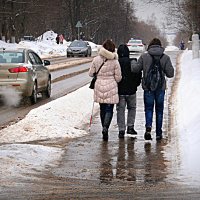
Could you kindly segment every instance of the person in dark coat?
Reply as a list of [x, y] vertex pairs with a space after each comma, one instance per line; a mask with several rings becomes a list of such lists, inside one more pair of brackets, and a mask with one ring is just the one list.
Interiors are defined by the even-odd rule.
[[119, 132], [119, 138], [124, 138], [125, 133], [126, 129], [125, 118], [125, 113], [126, 105], [128, 110], [127, 117], [127, 134], [129, 134], [136, 135], [137, 133], [134, 128], [135, 119], [136, 113], [136, 95], [137, 87], [140, 86], [142, 73], [141, 72], [137, 73], [135, 73], [131, 72], [131, 61], [129, 57], [129, 50], [126, 44], [121, 44], [118, 48], [117, 52], [119, 57], [119, 61], [121, 69], [122, 75], [122, 79], [118, 84], [119, 103], [117, 105], [117, 121]]
[[59, 44], [59, 35], [57, 33], [56, 39], [56, 43]]
[[183, 39], [180, 43], [180, 50], [184, 50], [185, 46]]
[[[171, 62], [170, 57], [164, 53], [164, 48], [162, 47], [161, 42], [158, 38], [154, 38], [149, 44], [148, 47], [147, 52], [143, 53], [139, 58], [137, 62], [133, 61], [131, 63], [131, 67], [133, 72], [138, 72], [143, 71], [142, 83], [142, 87], [144, 91], [144, 99], [145, 115], [146, 125], [145, 123], [146, 130], [144, 135], [144, 139], [146, 140], [150, 140], [152, 139], [151, 134], [153, 118], [154, 106], [155, 104], [156, 120], [156, 140], [160, 140], [163, 138], [162, 131], [163, 116], [164, 104], [166, 85], [166, 81], [165, 77], [170, 78], [174, 77], [174, 69]], [[154, 91], [151, 91], [146, 84], [146, 81], [149, 69], [153, 61], [153, 57], [155, 59], [159, 59], [160, 61], [163, 83], [161, 86]]]

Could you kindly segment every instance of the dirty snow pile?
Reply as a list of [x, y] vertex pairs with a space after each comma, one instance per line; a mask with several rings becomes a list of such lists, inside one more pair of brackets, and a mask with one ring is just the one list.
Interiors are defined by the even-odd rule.
[[[200, 129], [199, 117], [200, 119], [200, 108], [199, 104], [200, 94], [200, 59], [192, 59], [192, 51], [186, 50], [185, 50], [182, 56], [181, 63], [181, 78], [179, 84], [178, 99], [178, 103], [179, 113], [178, 111], [179, 120], [181, 124], [182, 132], [184, 132], [184, 135], [190, 135], [192, 132], [193, 134], [190, 140], [194, 142], [195, 142], [197, 138], [200, 143], [199, 131]], [[196, 139], [194, 137], [198, 136]]]
[[[1, 143], [8, 143], [25, 142], [39, 140], [47, 140], [65, 138], [71, 138], [78, 137], [84, 135], [88, 133], [89, 123], [92, 110], [93, 100], [93, 91], [88, 88], [88, 84], [72, 93], [65, 96], [56, 100], [50, 102], [35, 109], [31, 110], [25, 118], [17, 123], [6, 128], [0, 131], [0, 139]], [[97, 112], [98, 107], [96, 103], [94, 110], [94, 113]]]
[[[81, 136], [87, 134], [91, 112], [92, 112], [93, 98], [93, 91], [87, 88], [89, 86], [85, 86], [72, 93], [61, 98], [51, 102], [38, 108], [32, 110], [24, 119], [13, 125], [0, 131], [0, 139], [1, 143], [6, 143], [25, 142], [39, 140], [48, 140], [60, 138], [72, 138]], [[64, 41], [64, 44], [56, 44], [56, 39], [57, 34], [52, 31], [48, 31], [41, 36], [35, 41], [22, 41], [18, 44], [11, 44], [0, 41], [0, 47], [11, 48], [23, 47], [32, 49], [36, 52], [42, 57], [48, 57], [54, 55], [59, 55], [61, 56], [66, 54], [66, 49], [70, 42]], [[89, 43], [92, 47], [92, 51], [96, 51], [99, 46], [89, 41]], [[95, 110], [97, 110], [97, 105], [95, 105]]]
[[[69, 41], [68, 43], [64, 38], [63, 44], [57, 44], [55, 39], [57, 35], [58, 34], [53, 31], [47, 31], [36, 39], [36, 41], [22, 41], [17, 44], [6, 43], [2, 41], [0, 41], [0, 48], [23, 48], [29, 48], [36, 52], [37, 54], [43, 58], [57, 56], [65, 56], [67, 47], [69, 46], [71, 42]], [[91, 46], [93, 51], [96, 51], [98, 46], [92, 42], [89, 41], [90, 46]]]
[[188, 180], [192, 179], [198, 186], [199, 182], [199, 176], [196, 175], [200, 173], [200, 160], [198, 159], [200, 150], [200, 125], [199, 121], [200, 117], [200, 108], [199, 104], [200, 94], [200, 59], [192, 59], [192, 50], [185, 50], [182, 56], [181, 61], [181, 78], [178, 87], [178, 99], [177, 104], [178, 108], [177, 117], [178, 130], [176, 136], [179, 140], [179, 146], [177, 143], [179, 153], [181, 156], [179, 159], [181, 160], [180, 167], [177, 172], [182, 180], [183, 176], [188, 177], [187, 181]]
[[60, 148], [44, 146], [42, 145], [18, 144], [8, 144], [6, 145], [1, 145], [0, 148], [0, 152], [1, 152], [0, 156], [1, 164], [0, 168], [1, 172], [0, 175], [1, 183], [0, 192], [2, 192], [1, 189], [6, 186], [11, 187], [13, 187], [12, 180], [16, 181], [16, 177], [19, 178], [23, 178], [27, 179], [31, 178], [26, 174], [33, 174], [35, 168], [39, 173], [39, 170], [44, 171], [48, 167], [54, 167], [57, 163], [58, 165], [58, 155], [61, 155], [63, 152]]

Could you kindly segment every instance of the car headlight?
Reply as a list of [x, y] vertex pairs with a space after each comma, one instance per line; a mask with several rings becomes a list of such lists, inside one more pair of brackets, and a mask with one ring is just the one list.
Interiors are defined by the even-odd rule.
[[73, 51], [69, 48], [68, 47], [67, 52], [71, 52]]

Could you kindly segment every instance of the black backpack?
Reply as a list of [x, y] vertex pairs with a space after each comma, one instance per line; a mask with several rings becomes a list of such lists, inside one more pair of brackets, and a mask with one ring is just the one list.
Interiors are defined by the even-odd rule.
[[147, 76], [145, 82], [145, 84], [148, 89], [148, 90], [152, 91], [156, 91], [158, 88], [162, 88], [163, 82], [162, 67], [161, 69], [160, 59], [162, 58], [163, 54], [158, 58], [155, 58], [155, 57], [151, 55], [152, 57], [152, 63], [148, 71]]

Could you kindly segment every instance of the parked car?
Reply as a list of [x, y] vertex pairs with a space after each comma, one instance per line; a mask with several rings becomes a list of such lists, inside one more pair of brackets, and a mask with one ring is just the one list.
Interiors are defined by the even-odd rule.
[[50, 72], [46, 66], [51, 63], [47, 60], [42, 61], [40, 57], [33, 51], [29, 49], [22, 48], [18, 49], [0, 49], [0, 95], [3, 95], [1, 91], [11, 87], [12, 89], [23, 97], [28, 97], [33, 105], [37, 102], [37, 96], [40, 92], [44, 97], [49, 98], [51, 94], [51, 76]]
[[144, 52], [145, 50], [145, 46], [142, 41], [143, 40], [137, 39], [133, 39], [133, 38], [129, 40], [127, 44], [128, 47], [130, 52]]
[[35, 41], [35, 38], [32, 36], [24, 36], [23, 39], [25, 41]]
[[78, 56], [83, 56], [88, 57], [86, 56], [91, 56], [92, 52], [91, 47], [88, 42], [81, 40], [75, 40], [72, 42], [71, 43], [67, 49], [67, 53], [66, 51], [67, 57], [73, 56], [71, 57]]

